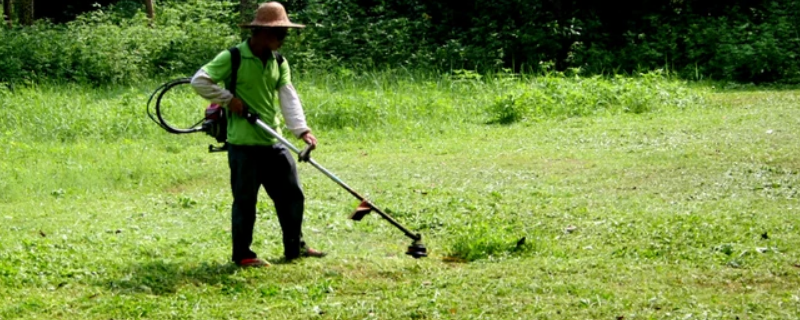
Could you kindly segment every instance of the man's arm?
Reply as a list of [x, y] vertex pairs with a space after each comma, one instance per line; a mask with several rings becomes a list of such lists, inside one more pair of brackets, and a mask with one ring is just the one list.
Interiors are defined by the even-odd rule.
[[284, 60], [279, 67], [280, 71], [280, 78], [278, 84], [278, 89], [281, 111], [286, 122], [287, 127], [296, 137], [301, 138], [307, 133], [310, 133], [311, 131], [306, 122], [303, 108], [297, 93], [291, 81], [291, 74], [288, 61]]
[[233, 98], [233, 94], [229, 91], [216, 84], [228, 78], [232, 75], [231, 60], [231, 53], [227, 50], [223, 50], [215, 56], [213, 60], [209, 62], [196, 72], [191, 81], [191, 85], [200, 96], [214, 103], [227, 107]]
[[296, 91], [292, 84], [292, 83], [279, 87], [279, 96], [282, 113], [288, 128], [296, 137], [300, 137], [304, 134], [311, 131], [306, 122], [303, 108]]
[[217, 85], [215, 81], [211, 77], [204, 69], [199, 69], [191, 79], [191, 85], [200, 96], [212, 102], [226, 107], [234, 96], [229, 91]]

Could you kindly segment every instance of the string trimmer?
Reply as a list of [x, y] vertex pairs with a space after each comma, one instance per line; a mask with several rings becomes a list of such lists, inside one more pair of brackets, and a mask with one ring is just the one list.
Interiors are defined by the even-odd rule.
[[[371, 212], [375, 212], [414, 241], [405, 253], [415, 258], [427, 257], [427, 250], [421, 239], [421, 235], [413, 233], [353, 189], [332, 173], [310, 158], [311, 151], [310, 146], [300, 150], [261, 120], [256, 113], [247, 112], [245, 118], [251, 123], [261, 128], [277, 139], [287, 147], [298, 155], [298, 162], [307, 162], [317, 169], [347, 191], [361, 202], [352, 213], [349, 218], [355, 221], [360, 221]], [[205, 110], [205, 118], [190, 128], [183, 129], [174, 127], [165, 121], [161, 113], [161, 101], [167, 91], [179, 85], [189, 83], [191, 79], [183, 78], [166, 83], [155, 90], [148, 101], [147, 106], [148, 116], [160, 126], [167, 131], [174, 134], [182, 134], [200, 132], [204, 132], [215, 138], [219, 142], [226, 142], [227, 124], [225, 110], [218, 105], [212, 104]], [[209, 144], [209, 152], [227, 151], [226, 143], [221, 147], [215, 147]], [[152, 114], [150, 106], [151, 102], [157, 94], [155, 106], [156, 117]]]

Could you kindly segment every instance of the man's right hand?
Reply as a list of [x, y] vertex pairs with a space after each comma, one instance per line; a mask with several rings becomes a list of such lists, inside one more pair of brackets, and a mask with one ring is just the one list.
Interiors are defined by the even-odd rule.
[[243, 115], [246, 110], [246, 107], [244, 103], [241, 99], [235, 97], [233, 98], [232, 98], [228, 105], [228, 110], [240, 116], [244, 116]]

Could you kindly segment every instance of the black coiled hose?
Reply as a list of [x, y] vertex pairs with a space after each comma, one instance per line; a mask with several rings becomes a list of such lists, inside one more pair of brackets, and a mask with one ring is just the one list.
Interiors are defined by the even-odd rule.
[[[171, 133], [178, 134], [195, 133], [193, 132], [203, 131], [203, 127], [197, 127], [204, 122], [204, 118], [189, 128], [177, 128], [171, 125], [162, 117], [161, 110], [161, 101], [164, 95], [171, 89], [177, 86], [190, 83], [192, 78], [179, 78], [181, 79], [176, 79], [163, 84], [156, 89], [150, 96], [147, 103], [147, 111], [148, 117], [156, 123], [162, 128]], [[155, 115], [152, 110], [151, 103], [156, 95], [155, 106]]]

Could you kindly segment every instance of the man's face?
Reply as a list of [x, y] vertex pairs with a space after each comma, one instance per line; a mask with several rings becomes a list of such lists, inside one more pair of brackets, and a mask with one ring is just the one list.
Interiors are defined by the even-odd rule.
[[256, 31], [253, 36], [258, 41], [266, 45], [269, 49], [273, 51], [278, 50], [282, 46], [285, 39], [288, 34], [288, 28], [264, 28]]

